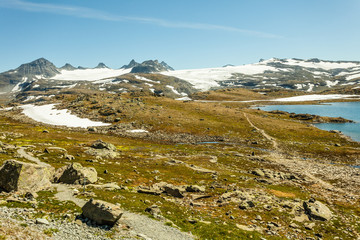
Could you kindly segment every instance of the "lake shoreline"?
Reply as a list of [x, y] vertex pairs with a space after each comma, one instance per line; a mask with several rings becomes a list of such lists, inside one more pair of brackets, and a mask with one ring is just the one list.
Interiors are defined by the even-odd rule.
[[[262, 107], [256, 106], [256, 108], [275, 114], [278, 113], [288, 114], [288, 118], [298, 120], [306, 123], [310, 123], [320, 129], [328, 131], [335, 130], [339, 131], [348, 140], [360, 142], [360, 116], [358, 116], [360, 111], [360, 102], [332, 102], [330, 103], [326, 102], [326, 104], [297, 104], [293, 105], [287, 104], [267, 105]], [[290, 118], [290, 116], [298, 116], [298, 118]]]

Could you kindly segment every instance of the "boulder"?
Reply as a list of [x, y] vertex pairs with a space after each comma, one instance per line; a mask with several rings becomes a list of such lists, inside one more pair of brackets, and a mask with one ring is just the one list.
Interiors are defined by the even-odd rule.
[[317, 220], [324, 221], [330, 220], [332, 216], [332, 213], [328, 207], [322, 203], [314, 199], [310, 199], [309, 201], [303, 203], [303, 205], [305, 212], [309, 217], [311, 219]]
[[[56, 178], [58, 177], [57, 182], [60, 182], [70, 184], [92, 184], [96, 182], [98, 178], [97, 179], [97, 174], [96, 170], [92, 167], [84, 167], [79, 163], [72, 163], [70, 164], [64, 168], [60, 168], [59, 173], [58, 171], [55, 175], [55, 179]], [[86, 178], [85, 182], [84, 178]]]
[[51, 186], [50, 180], [53, 175], [55, 169], [50, 166], [33, 164], [14, 160], [7, 160], [3, 165], [0, 171], [0, 188], [8, 192], [14, 191], [25, 192], [36, 192], [47, 188]]
[[186, 191], [189, 192], [205, 192], [205, 187], [203, 186], [193, 185], [189, 185], [191, 186], [186, 186]]
[[113, 144], [107, 143], [101, 140], [96, 140], [98, 141], [93, 142], [91, 146], [92, 148], [99, 149], [105, 149], [113, 151], [116, 151], [116, 147]]
[[118, 156], [117, 150], [115, 146], [113, 144], [107, 143], [101, 140], [96, 140], [98, 141], [93, 142], [91, 146], [85, 152], [90, 155], [103, 158], [114, 158]]
[[83, 215], [83, 216], [88, 218], [100, 225], [106, 225], [113, 226], [121, 217], [123, 213], [123, 211], [117, 206], [113, 204], [104, 201], [91, 199], [82, 207]]
[[169, 195], [174, 196], [172, 197], [182, 198], [184, 197], [183, 192], [184, 194], [185, 190], [184, 188], [179, 186], [175, 186], [171, 184], [166, 184], [168, 185], [164, 186], [164, 192], [168, 194]]

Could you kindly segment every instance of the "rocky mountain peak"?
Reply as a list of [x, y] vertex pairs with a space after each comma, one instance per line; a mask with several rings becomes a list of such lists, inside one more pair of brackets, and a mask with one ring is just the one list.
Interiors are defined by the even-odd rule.
[[70, 64], [68, 63], [67, 63], [62, 67], [61, 68], [61, 69], [66, 70], [75, 70], [76, 68]]
[[94, 68], [109, 68], [102, 62], [101, 62]]
[[120, 68], [125, 69], [129, 69], [137, 66], [141, 64], [137, 62], [133, 59], [132, 59], [128, 65], [124, 65]]
[[58, 69], [57, 68], [53, 63], [49, 61], [44, 58], [40, 58], [36, 60], [29, 63], [23, 64], [15, 70], [19, 73], [19, 74], [24, 76], [33, 75], [41, 75], [47, 77], [51, 77], [59, 73]]
[[147, 73], [156, 72], [169, 71], [174, 70], [174, 69], [164, 62], [159, 63], [159, 61], [157, 60], [148, 60], [143, 62], [137, 66], [133, 67], [133, 68], [131, 71], [131, 73]]

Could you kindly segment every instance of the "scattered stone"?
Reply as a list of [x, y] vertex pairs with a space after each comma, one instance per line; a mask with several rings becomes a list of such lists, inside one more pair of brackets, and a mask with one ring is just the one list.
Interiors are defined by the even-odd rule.
[[121, 217], [123, 213], [119, 207], [113, 204], [104, 201], [91, 199], [82, 207], [83, 215], [87, 218], [92, 220], [97, 223], [95, 224], [113, 226]]
[[36, 220], [36, 224], [38, 224], [49, 225], [49, 224], [48, 220], [41, 218], [37, 218]]
[[193, 185], [189, 185], [191, 186], [187, 186], [186, 189], [187, 192], [205, 192], [205, 187], [203, 186]]
[[70, 161], [75, 160], [75, 157], [72, 155], [66, 154], [64, 155], [65, 159], [70, 160]]
[[25, 199], [29, 201], [31, 201], [36, 200], [34, 199], [38, 197], [38, 196], [35, 192], [31, 193], [33, 192], [26, 192], [24, 196]]
[[198, 221], [199, 220], [193, 219], [188, 219], [188, 222], [192, 224], [196, 224]]
[[156, 205], [152, 205], [152, 206], [146, 208], [145, 211], [146, 212], [150, 213], [150, 214], [156, 218], [162, 220], [160, 219], [164, 219], [164, 217], [162, 216], [160, 208]]
[[115, 183], [108, 183], [99, 185], [95, 184], [90, 184], [87, 186], [92, 187], [96, 188], [94, 189], [107, 190], [105, 191], [121, 190], [122, 188], [120, 186]]
[[91, 132], [95, 132], [98, 130], [94, 127], [88, 127], [88, 131]]
[[173, 184], [168, 184], [164, 186], [164, 192], [171, 196], [179, 198], [183, 198], [185, 196], [182, 194], [186, 191], [181, 187], [172, 185]]
[[297, 224], [293, 223], [292, 223], [288, 226], [291, 228], [298, 229], [299, 227]]
[[240, 224], [236, 224], [236, 227], [240, 229], [240, 230], [247, 231], [254, 231], [254, 229], [249, 227], [245, 225]]
[[313, 230], [314, 226], [315, 228], [315, 223], [313, 222], [311, 223], [305, 223], [304, 225], [305, 229], [309, 230]]
[[53, 168], [49, 166], [33, 164], [14, 160], [7, 160], [3, 165], [0, 171], [0, 188], [1, 188], [8, 192], [14, 191], [25, 192], [36, 192], [47, 188], [51, 186], [50, 180], [54, 172]]
[[60, 168], [59, 170], [60, 172], [57, 171], [56, 176], [61, 176], [58, 178], [58, 182], [61, 182], [69, 184], [89, 184], [94, 183], [98, 180], [97, 177], [97, 173], [95, 169], [91, 167], [84, 167], [79, 163], [72, 163], [64, 168]]

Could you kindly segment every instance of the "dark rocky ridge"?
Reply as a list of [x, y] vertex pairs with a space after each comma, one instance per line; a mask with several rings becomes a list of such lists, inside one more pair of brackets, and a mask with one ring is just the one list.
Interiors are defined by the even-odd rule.
[[144, 62], [132, 68], [131, 73], [148, 73], [165, 71], [174, 70], [174, 69], [164, 62], [159, 63], [158, 60], [147, 60], [149, 61], [144, 61]]
[[54, 76], [59, 73], [58, 69], [54, 64], [47, 60], [43, 58], [41, 58], [29, 63], [23, 64], [19, 67], [16, 69], [17, 73], [23, 76], [32, 75], [41, 75], [45, 77], [50, 77]]
[[75, 70], [76, 68], [70, 64], [68, 63], [67, 63], [62, 67], [61, 68], [61, 69], [66, 70]]

